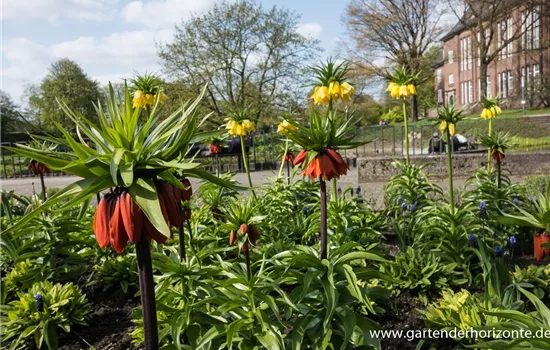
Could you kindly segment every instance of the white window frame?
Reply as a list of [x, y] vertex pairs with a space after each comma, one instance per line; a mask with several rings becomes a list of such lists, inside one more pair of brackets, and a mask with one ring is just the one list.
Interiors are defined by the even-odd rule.
[[449, 86], [455, 85], [454, 84], [454, 74], [449, 74], [448, 79]]
[[508, 70], [507, 73], [507, 92], [508, 96], [514, 95], [513, 94], [513, 74], [511, 70]]
[[448, 63], [450, 64], [454, 63], [454, 52], [453, 50], [449, 50], [448, 53]]

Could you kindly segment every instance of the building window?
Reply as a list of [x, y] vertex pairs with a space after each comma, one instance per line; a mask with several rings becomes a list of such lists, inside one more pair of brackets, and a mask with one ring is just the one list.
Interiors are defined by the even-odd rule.
[[521, 15], [522, 34], [521, 41], [522, 49], [525, 50], [537, 49], [540, 47], [541, 25], [541, 13], [540, 8], [541, 7], [537, 6], [532, 9], [523, 11]]
[[461, 71], [472, 69], [473, 56], [472, 55], [472, 48], [471, 37], [469, 36], [460, 40], [460, 50]]
[[486, 95], [487, 97], [491, 97], [492, 96], [491, 89], [491, 80], [489, 76], [487, 78], [487, 88]]
[[[491, 80], [489, 76], [487, 76], [486, 96], [487, 97], [491, 97]], [[481, 79], [478, 79], [478, 101], [480, 101], [482, 100], [481, 87]]]
[[505, 98], [513, 94], [513, 75], [511, 70], [507, 70], [509, 71], [505, 71], [498, 74], [498, 91], [499, 95], [503, 98]]
[[449, 86], [455, 85], [454, 84], [454, 75], [452, 74], [451, 73], [448, 77]]
[[468, 82], [468, 103], [472, 103], [474, 101], [473, 90], [473, 85], [471, 80], [469, 81]]
[[443, 91], [442, 89], [438, 89], [438, 92], [437, 97], [438, 103], [443, 103]]
[[436, 77], [437, 83], [441, 83], [442, 79], [442, 72], [440, 69], [438, 70], [437, 71]]
[[513, 28], [512, 19], [508, 17], [508, 19], [501, 21], [497, 23], [497, 49], [500, 49], [499, 55], [499, 59], [501, 60], [507, 57], [512, 57], [512, 50], [513, 46], [512, 41], [509, 42], [507, 41], [513, 37], [513, 31], [512, 33]]
[[454, 52], [451, 50], [449, 50], [448, 53], [448, 63], [450, 64], [454, 63]]

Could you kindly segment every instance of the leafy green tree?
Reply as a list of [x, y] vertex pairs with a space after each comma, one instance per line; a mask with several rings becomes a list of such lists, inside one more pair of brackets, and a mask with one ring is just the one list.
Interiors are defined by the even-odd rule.
[[273, 115], [276, 110], [287, 110], [292, 103], [288, 101], [288, 97], [304, 99], [302, 88], [306, 75], [302, 71], [318, 50], [318, 41], [312, 38], [307, 38], [296, 32], [299, 16], [287, 9], [275, 7], [267, 10], [252, 0], [241, 0], [234, 2], [224, 2], [213, 7], [206, 13], [192, 17], [177, 27], [173, 41], [159, 47], [159, 53], [165, 73], [176, 80], [184, 81], [186, 86], [196, 90], [208, 82], [207, 99], [207, 108], [220, 118], [226, 115], [230, 110], [244, 106], [255, 111], [257, 118], [262, 119]]
[[79, 65], [68, 59], [62, 59], [53, 63], [48, 74], [36, 89], [30, 89], [35, 91], [29, 98], [29, 104], [38, 114], [38, 120], [42, 129], [49, 132], [56, 133], [55, 123], [60, 124], [64, 129], [75, 132], [75, 130], [73, 122], [67, 118], [58, 104], [56, 98], [66, 103], [69, 108], [92, 121], [96, 121], [96, 114], [93, 103], [98, 101], [101, 95], [99, 91], [98, 83], [87, 76]]
[[1, 131], [1, 135], [3, 141], [7, 139], [7, 134], [18, 129], [17, 127], [20, 122], [18, 107], [13, 101], [9, 95], [1, 90], [0, 91], [0, 111]]

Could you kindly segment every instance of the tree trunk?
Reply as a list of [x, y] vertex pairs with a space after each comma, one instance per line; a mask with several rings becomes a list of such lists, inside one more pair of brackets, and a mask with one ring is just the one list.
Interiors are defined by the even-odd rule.
[[480, 85], [480, 93], [482, 103], [486, 97], [487, 93], [487, 85], [488, 65], [482, 61], [484, 60], [482, 58], [479, 69]]
[[413, 97], [411, 103], [411, 118], [413, 122], [415, 122], [419, 120], [418, 109], [418, 104], [417, 95], [413, 95]]

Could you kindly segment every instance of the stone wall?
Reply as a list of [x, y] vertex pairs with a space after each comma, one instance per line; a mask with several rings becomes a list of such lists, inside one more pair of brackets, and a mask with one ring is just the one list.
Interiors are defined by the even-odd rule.
[[[550, 151], [540, 151], [536, 152], [517, 152], [507, 154], [505, 159], [502, 164], [502, 168], [510, 171], [512, 176], [519, 176], [542, 175], [550, 176]], [[387, 157], [367, 157], [358, 159], [358, 183], [379, 182], [387, 181], [392, 176], [398, 173], [391, 163], [395, 160], [405, 161], [404, 157], [395, 157], [391, 158]], [[453, 155], [453, 175], [456, 177], [469, 177], [475, 169], [482, 168], [487, 166], [487, 153], [478, 153], [476, 154], [457, 154]], [[447, 176], [447, 154], [440, 155], [410, 156], [412, 163], [427, 163], [431, 164], [425, 170], [428, 174], [432, 174], [438, 176]]]

